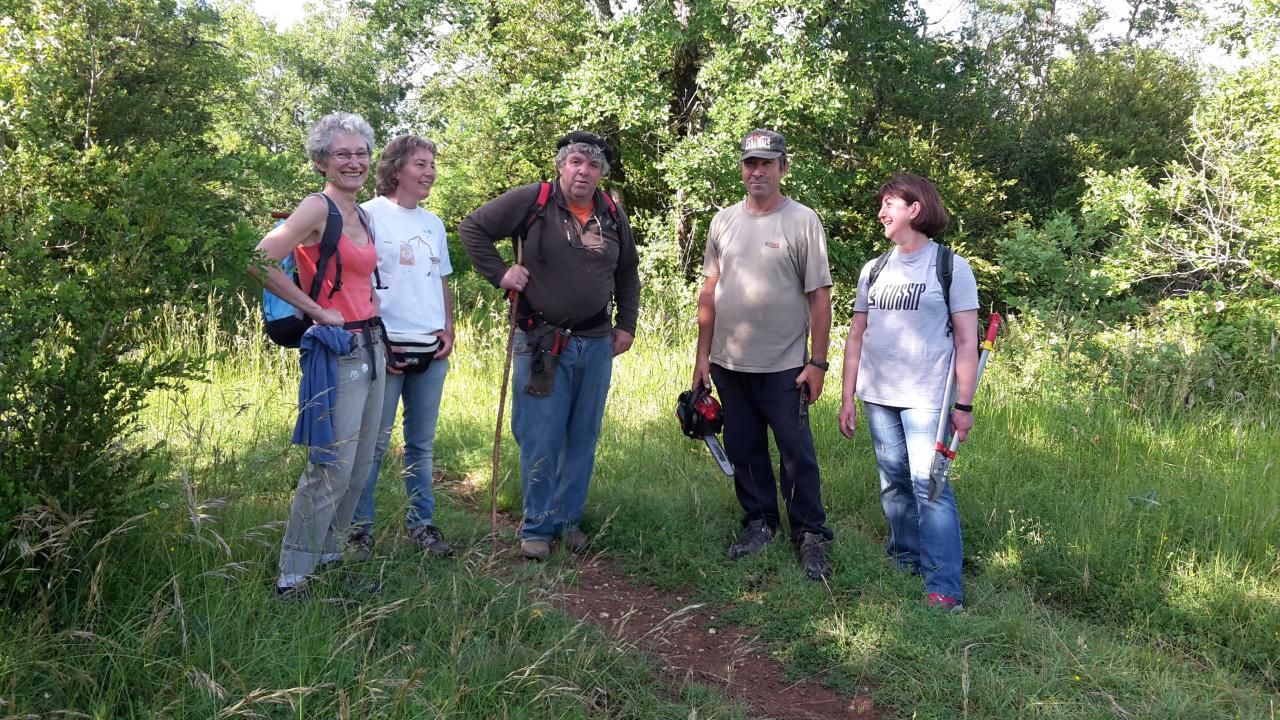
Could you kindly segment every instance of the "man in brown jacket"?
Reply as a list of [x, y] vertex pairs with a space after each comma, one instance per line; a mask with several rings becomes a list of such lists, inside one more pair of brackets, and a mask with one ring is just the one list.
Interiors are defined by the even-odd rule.
[[[512, 432], [519, 446], [524, 517], [520, 533], [522, 555], [533, 560], [544, 560], [550, 555], [551, 541], [562, 536], [571, 551], [584, 552], [590, 539], [579, 527], [590, 481], [610, 381], [613, 356], [626, 352], [633, 342], [639, 306], [638, 254], [626, 216], [598, 187], [613, 158], [613, 151], [600, 136], [578, 130], [559, 140], [556, 161], [558, 176], [548, 189], [540, 182], [512, 189], [474, 211], [458, 227], [462, 243], [477, 270], [496, 287], [519, 293], [514, 358]], [[507, 236], [523, 245], [522, 264], [507, 265], [494, 245]]]

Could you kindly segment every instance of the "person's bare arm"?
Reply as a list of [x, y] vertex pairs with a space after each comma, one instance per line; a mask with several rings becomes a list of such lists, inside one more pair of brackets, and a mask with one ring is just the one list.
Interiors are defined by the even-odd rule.
[[[272, 229], [259, 243], [256, 250], [261, 262], [251, 264], [247, 270], [271, 292], [300, 310], [319, 324], [342, 325], [345, 321], [340, 311], [323, 308], [305, 292], [296, 285], [279, 267], [279, 262], [300, 245], [309, 246], [319, 242], [323, 234], [328, 217], [328, 204], [320, 197], [310, 196], [304, 199], [285, 222]], [[261, 261], [266, 261], [265, 268]]]
[[697, 315], [698, 325], [698, 338], [692, 387], [695, 391], [700, 387], [712, 388], [709, 358], [713, 335], [716, 311], [715, 306], [715, 290], [719, 276], [705, 277], [703, 286], [699, 294]]
[[[972, 406], [976, 390], [978, 353], [977, 320], [977, 309], [953, 313], [951, 316], [956, 357], [956, 395], [955, 402]], [[951, 414], [953, 431], [960, 442], [965, 441], [974, 421], [972, 412], [943, 408], [943, 412], [950, 410]]]
[[[807, 294], [809, 309], [809, 320], [811, 340], [810, 358], [826, 362], [829, 346], [831, 315], [831, 287], [827, 286], [816, 289]], [[796, 380], [797, 387], [808, 385], [807, 402], [811, 404], [816, 402], [823, 390], [826, 371], [807, 363], [802, 369]]]

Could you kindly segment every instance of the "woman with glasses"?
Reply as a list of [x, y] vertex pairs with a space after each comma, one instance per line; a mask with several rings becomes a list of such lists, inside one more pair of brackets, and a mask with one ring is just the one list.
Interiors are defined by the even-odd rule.
[[[932, 239], [946, 228], [950, 220], [935, 185], [922, 177], [902, 174], [880, 187], [878, 219], [893, 247], [883, 258], [870, 261], [862, 268], [845, 353], [839, 429], [848, 438], [856, 427], [856, 396], [862, 399], [880, 474], [881, 501], [889, 526], [887, 551], [899, 568], [923, 576], [927, 606], [953, 612], [962, 609], [962, 538], [956, 505], [949, 482], [936, 499], [930, 500], [930, 473], [940, 415], [947, 414], [951, 431], [963, 442], [972, 427], [978, 356], [976, 282], [968, 261], [953, 254], [949, 298], [944, 297], [943, 278], [947, 252]], [[953, 357], [956, 380], [954, 406], [944, 395]]]
[[[325, 178], [323, 191], [304, 198], [287, 220], [268, 233], [257, 246], [258, 254], [270, 265], [264, 274], [252, 268], [269, 290], [299, 309], [315, 323], [302, 341], [304, 373], [300, 393], [300, 419], [294, 442], [309, 436], [311, 448], [306, 468], [299, 478], [282, 542], [276, 591], [284, 597], [303, 594], [305, 581], [319, 566], [340, 558], [339, 539], [346, 537], [372, 461], [382, 410], [386, 358], [371, 275], [376, 271], [377, 255], [370, 226], [355, 200], [369, 173], [373, 132], [359, 115], [339, 112], [321, 118], [309, 131], [305, 148], [314, 169]], [[310, 288], [317, 271], [321, 240], [329, 223], [342, 222], [337, 256], [327, 263], [317, 299], [300, 288]], [[280, 269], [279, 262], [292, 253], [297, 265], [300, 287]], [[307, 360], [327, 351], [336, 355], [336, 364], [315, 363]], [[332, 436], [322, 447], [316, 437]]]
[[433, 522], [434, 500], [432, 491], [433, 443], [442, 394], [454, 340], [452, 302], [447, 277], [452, 272], [445, 230], [441, 218], [421, 207], [436, 180], [434, 142], [420, 136], [405, 135], [392, 140], [381, 153], [376, 169], [377, 197], [362, 204], [371, 217], [377, 242], [380, 276], [387, 288], [378, 290], [383, 320], [394, 357], [386, 379], [381, 427], [368, 478], [355, 513], [355, 527], [347, 543], [353, 556], [362, 560], [372, 554], [376, 483], [381, 461], [388, 446], [398, 407], [403, 399], [404, 479], [408, 504], [406, 522], [410, 536], [423, 552], [439, 556], [452, 556], [452, 551]]

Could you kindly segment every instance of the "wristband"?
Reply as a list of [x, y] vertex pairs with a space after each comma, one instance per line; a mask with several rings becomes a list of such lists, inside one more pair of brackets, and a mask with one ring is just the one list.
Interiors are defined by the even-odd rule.
[[811, 365], [825, 372], [829, 370], [829, 362], [824, 360], [819, 360], [811, 358], [807, 361], [807, 364]]
[[973, 404], [964, 404], [957, 402], [953, 406], [955, 410], [972, 413], [973, 411]]

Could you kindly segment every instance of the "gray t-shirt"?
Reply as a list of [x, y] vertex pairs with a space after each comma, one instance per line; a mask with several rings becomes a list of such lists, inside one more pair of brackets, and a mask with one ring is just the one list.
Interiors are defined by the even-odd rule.
[[[867, 325], [862, 342], [856, 390], [857, 396], [866, 402], [895, 407], [929, 409], [940, 409], [954, 342], [947, 325], [947, 311], [936, 269], [937, 242], [931, 242], [911, 254], [903, 254], [894, 248], [869, 294], [867, 285], [874, 259], [864, 265], [860, 274], [853, 312], [867, 312]], [[976, 281], [968, 261], [956, 254], [954, 259], [950, 292], [952, 313], [979, 308]]]
[[809, 308], [807, 293], [831, 285], [825, 234], [818, 216], [810, 208], [789, 199], [771, 212], [759, 214], [746, 210], [745, 201], [719, 211], [710, 225], [704, 259], [703, 275], [719, 278], [715, 288], [715, 318], [710, 356], [713, 363], [735, 371], [760, 373], [781, 371], [802, 366], [805, 361]]

